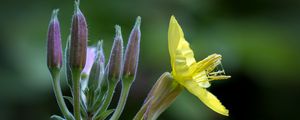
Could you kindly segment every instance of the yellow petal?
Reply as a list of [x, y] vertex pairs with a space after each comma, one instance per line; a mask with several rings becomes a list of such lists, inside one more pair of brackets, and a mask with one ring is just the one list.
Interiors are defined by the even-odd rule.
[[185, 40], [183, 31], [182, 30], [180, 26], [174, 16], [172, 16], [170, 21], [168, 35], [168, 39], [170, 58], [171, 56], [171, 62], [173, 73], [175, 77], [178, 75], [182, 77], [183, 77], [187, 76], [191, 74], [191, 72], [189, 72], [189, 67], [193, 64], [195, 63], [194, 53], [193, 52], [189, 45], [189, 43]]
[[183, 84], [183, 85], [188, 91], [196, 96], [207, 106], [216, 112], [223, 115], [227, 116], [229, 115], [229, 111], [225, 108], [217, 98], [216, 96], [215, 96], [204, 88], [200, 87], [197, 83], [190, 80], [191, 81], [185, 81]]
[[211, 55], [210, 55], [204, 59], [200, 61], [195, 64], [192, 65], [190, 69], [196, 73], [197, 72], [206, 70], [207, 72], [211, 72], [217, 65], [221, 64], [221, 62], [222, 56], [218, 54], [213, 54]]
[[185, 37], [184, 36], [183, 32], [180, 26], [174, 16], [171, 16], [170, 23], [169, 22], [168, 38], [168, 43], [169, 51], [171, 59], [171, 65], [173, 66], [175, 59], [176, 49], [181, 38]]

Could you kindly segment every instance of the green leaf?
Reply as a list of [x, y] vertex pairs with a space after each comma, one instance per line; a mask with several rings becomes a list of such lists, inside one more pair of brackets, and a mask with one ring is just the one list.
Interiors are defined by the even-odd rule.
[[87, 115], [87, 111], [85, 103], [82, 97], [80, 97], [81, 99], [80, 100], [81, 114], [83, 118], [85, 118], [89, 115]]
[[103, 103], [107, 97], [108, 90], [108, 86], [107, 79], [103, 79], [100, 83], [99, 87], [96, 89], [95, 94], [94, 106], [93, 110], [96, 111], [100, 109], [101, 109], [101, 107]]
[[104, 120], [111, 114], [115, 111], [115, 109], [111, 109], [109, 110], [108, 110], [102, 113], [95, 117], [95, 120]]
[[67, 100], [73, 105], [73, 98], [69, 96], [63, 96], [63, 98], [65, 98]]
[[67, 39], [67, 41], [65, 49], [65, 54], [64, 63], [66, 67], [65, 66], [66, 70], [66, 77], [67, 83], [69, 87], [71, 92], [73, 93], [72, 86], [73, 86], [72, 79], [71, 71], [69, 67], [68, 66], [69, 62], [68, 64], [69, 59], [69, 55], [70, 45], [71, 36], [69, 35]]
[[86, 107], [87, 109], [86, 104], [86, 103], [82, 97], [80, 97], [80, 102], [81, 108], [85, 110], [86, 112]]
[[102, 105], [105, 99], [106, 99], [107, 93], [102, 93], [104, 94], [101, 94], [98, 96], [97, 97], [94, 104], [94, 109], [93, 107], [94, 111], [96, 111], [101, 108]]
[[49, 118], [52, 120], [66, 120], [60, 116], [56, 115], [53, 115]]

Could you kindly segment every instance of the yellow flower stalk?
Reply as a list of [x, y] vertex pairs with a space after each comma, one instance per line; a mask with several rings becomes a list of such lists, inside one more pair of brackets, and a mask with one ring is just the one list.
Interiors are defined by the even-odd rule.
[[184, 34], [180, 26], [174, 16], [172, 16], [169, 23], [168, 40], [169, 50], [171, 62], [172, 70], [172, 75], [175, 81], [176, 81], [187, 89], [191, 93], [198, 97], [204, 104], [216, 112], [223, 115], [228, 116], [229, 112], [222, 104], [213, 94], [206, 90], [210, 85], [210, 81], [226, 79], [230, 78], [230, 76], [226, 76], [224, 70], [220, 70], [216, 71], [214, 70], [217, 66], [221, 64], [221, 55], [217, 54], [213, 54], [202, 60], [198, 62], [195, 60], [193, 51], [190, 47], [188, 42], [184, 39]]

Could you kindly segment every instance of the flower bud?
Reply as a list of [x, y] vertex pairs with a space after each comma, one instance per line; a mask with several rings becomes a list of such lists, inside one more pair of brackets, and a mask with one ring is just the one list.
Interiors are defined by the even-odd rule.
[[70, 54], [70, 59], [69, 65], [72, 70], [74, 69], [81, 70], [84, 68], [86, 62], [87, 42], [88, 33], [87, 24], [85, 18], [79, 8], [79, 4], [76, 2], [75, 1], [76, 6], [75, 7], [75, 11], [72, 19], [71, 32]]
[[121, 31], [121, 27], [117, 25], [115, 27], [116, 31], [116, 35], [114, 39], [114, 41], [111, 52], [109, 60], [107, 67], [107, 75], [109, 82], [116, 83], [120, 80], [120, 76], [122, 71], [123, 54], [123, 41]]
[[94, 63], [96, 56], [96, 47], [92, 46], [94, 47], [87, 47], [87, 53], [85, 66], [83, 70], [82, 69], [82, 73], [81, 77], [84, 79], [89, 77], [88, 76], [90, 75], [90, 72]]
[[138, 65], [139, 54], [140, 48], [140, 41], [141, 33], [140, 31], [141, 17], [138, 16], [136, 20], [135, 24], [131, 32], [126, 49], [125, 53], [124, 68], [123, 72], [123, 76], [131, 77], [134, 78], [130, 80], [132, 80], [136, 79], [135, 78]]
[[51, 71], [55, 69], [60, 69], [62, 66], [62, 52], [61, 39], [60, 26], [59, 22], [57, 18], [57, 15], [59, 10], [57, 9], [53, 11], [51, 19], [48, 30], [48, 34], [47, 49], [47, 64], [50, 71]]
[[96, 55], [95, 55], [96, 57], [93, 64], [91, 68], [88, 82], [88, 86], [89, 90], [93, 91], [97, 89], [100, 83], [100, 81], [102, 81], [104, 75], [105, 61], [105, 57], [103, 52], [102, 43], [104, 42], [100, 41], [99, 41], [97, 45], [96, 51]]

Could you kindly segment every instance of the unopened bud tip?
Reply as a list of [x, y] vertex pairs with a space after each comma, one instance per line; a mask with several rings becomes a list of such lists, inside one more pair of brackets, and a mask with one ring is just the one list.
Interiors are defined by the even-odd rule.
[[135, 27], [140, 27], [141, 21], [141, 17], [139, 16], [136, 18]]
[[51, 19], [52, 21], [57, 20], [57, 16], [58, 16], [59, 9], [54, 9], [52, 13]]
[[116, 35], [116, 37], [121, 37], [122, 35], [121, 31], [121, 27], [119, 25], [115, 25]]

